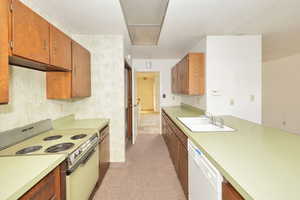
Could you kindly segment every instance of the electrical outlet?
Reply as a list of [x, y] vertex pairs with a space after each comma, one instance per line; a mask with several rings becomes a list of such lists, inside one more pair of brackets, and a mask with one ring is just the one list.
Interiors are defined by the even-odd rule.
[[250, 102], [254, 102], [255, 100], [255, 95], [250, 95]]
[[286, 121], [282, 121], [282, 125], [285, 126], [286, 126]]
[[234, 106], [235, 102], [234, 103], [234, 99], [230, 99], [230, 105], [233, 106]]
[[175, 100], [175, 96], [173, 96], [172, 99]]

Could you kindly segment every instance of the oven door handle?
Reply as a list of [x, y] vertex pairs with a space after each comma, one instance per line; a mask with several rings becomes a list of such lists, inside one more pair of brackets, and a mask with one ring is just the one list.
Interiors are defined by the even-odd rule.
[[90, 159], [96, 151], [95, 150], [94, 148], [88, 155], [84, 158], [83, 159], [81, 162], [82, 165], [85, 165]]
[[69, 175], [73, 173], [80, 165], [85, 165], [90, 159], [96, 151], [95, 152], [95, 148], [94, 147], [91, 151], [90, 149], [90, 152], [81, 158], [80, 159], [76, 164], [69, 169], [67, 171], [67, 175]]

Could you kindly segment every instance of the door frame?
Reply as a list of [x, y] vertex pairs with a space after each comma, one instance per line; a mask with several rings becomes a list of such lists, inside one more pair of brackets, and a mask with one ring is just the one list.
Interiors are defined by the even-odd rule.
[[125, 70], [127, 78], [127, 103], [126, 116], [127, 127], [126, 136], [127, 141], [133, 144], [134, 143], [133, 132], [133, 99], [132, 97], [133, 93], [132, 88], [133, 90], [132, 79], [133, 75], [131, 66], [130, 66], [126, 60], [125, 61]]

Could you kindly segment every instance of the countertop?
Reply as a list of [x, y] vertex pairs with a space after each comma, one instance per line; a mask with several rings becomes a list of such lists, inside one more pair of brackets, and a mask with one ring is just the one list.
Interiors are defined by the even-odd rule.
[[105, 126], [109, 124], [109, 119], [102, 118], [90, 119], [75, 119], [75, 115], [69, 115], [55, 120], [51, 123], [53, 123], [53, 128], [57, 130], [74, 129], [97, 129], [98, 131], [105, 127]]
[[300, 136], [283, 131], [278, 129], [266, 127], [258, 124], [230, 116], [224, 116], [223, 118], [226, 125], [236, 129], [236, 132], [216, 133], [218, 132], [208, 133], [193, 133], [180, 122], [176, 117], [185, 117], [200, 116], [199, 112], [180, 106], [168, 107], [162, 108], [166, 113], [175, 123], [199, 148], [221, 173], [235, 188], [246, 200], [300, 200]]
[[19, 198], [29, 190], [50, 172], [54, 169], [62, 162], [65, 160], [65, 155], [31, 155], [29, 156], [18, 156], [4, 157], [0, 157], [0, 194], [1, 200], [15, 200]]

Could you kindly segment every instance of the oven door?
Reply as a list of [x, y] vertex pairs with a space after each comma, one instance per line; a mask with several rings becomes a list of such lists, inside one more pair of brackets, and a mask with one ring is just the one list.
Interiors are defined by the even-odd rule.
[[99, 174], [99, 151], [97, 147], [96, 147], [81, 160], [80, 164], [74, 169], [71, 171], [67, 177], [67, 200], [88, 200], [90, 195], [92, 192], [97, 182]]

